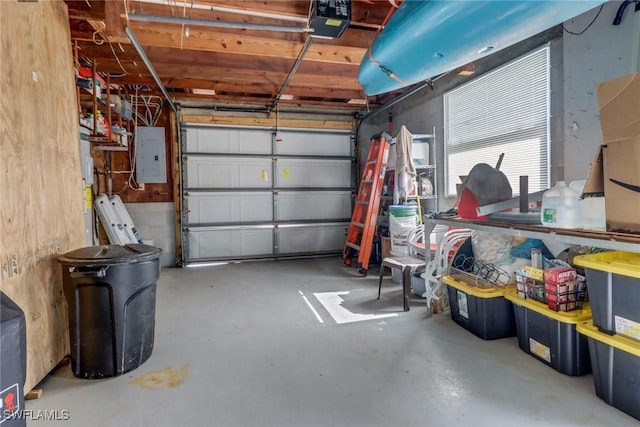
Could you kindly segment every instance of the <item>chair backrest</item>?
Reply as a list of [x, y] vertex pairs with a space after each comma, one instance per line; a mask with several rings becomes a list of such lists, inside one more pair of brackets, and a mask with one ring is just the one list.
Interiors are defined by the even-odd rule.
[[425, 250], [426, 245], [424, 235], [424, 227], [421, 225], [419, 225], [414, 228], [408, 233], [407, 240], [409, 251], [409, 255], [411, 256], [423, 258], [425, 257]]

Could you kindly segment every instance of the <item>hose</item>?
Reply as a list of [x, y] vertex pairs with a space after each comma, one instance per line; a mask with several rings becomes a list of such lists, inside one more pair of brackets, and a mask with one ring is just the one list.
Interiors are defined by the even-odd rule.
[[640, 11], [640, 0], [625, 0], [619, 7], [613, 22], [613, 25], [620, 25], [624, 13], [626, 9], [631, 3], [635, 3], [635, 12], [636, 12]]

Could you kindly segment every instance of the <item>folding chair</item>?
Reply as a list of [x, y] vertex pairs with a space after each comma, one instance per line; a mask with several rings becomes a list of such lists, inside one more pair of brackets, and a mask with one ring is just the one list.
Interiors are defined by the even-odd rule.
[[395, 256], [385, 257], [382, 262], [380, 268], [379, 279], [378, 300], [381, 296], [381, 289], [384, 271], [386, 267], [399, 269], [402, 273], [403, 298], [404, 300], [403, 305], [404, 311], [409, 311], [410, 307], [411, 278], [414, 273], [425, 269], [425, 259], [420, 257], [421, 242], [424, 242], [424, 234], [423, 227], [419, 226], [410, 232], [407, 238], [409, 253], [405, 256]]

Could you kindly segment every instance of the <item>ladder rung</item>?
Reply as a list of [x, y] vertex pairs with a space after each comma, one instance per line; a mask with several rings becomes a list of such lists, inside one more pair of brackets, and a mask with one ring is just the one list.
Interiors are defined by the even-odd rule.
[[366, 165], [375, 165], [377, 162], [377, 160], [373, 160], [366, 162]]
[[365, 200], [361, 201], [357, 201], [356, 203], [362, 205], [368, 205], [369, 203], [369, 201], [364, 201]]
[[360, 250], [360, 246], [354, 243], [348, 242], [347, 241], [346, 246], [347, 246], [357, 250]]
[[351, 224], [361, 228], [364, 228], [364, 223], [354, 222], [351, 223]]
[[363, 183], [372, 183], [373, 181], [373, 179], [366, 179], [361, 181]]

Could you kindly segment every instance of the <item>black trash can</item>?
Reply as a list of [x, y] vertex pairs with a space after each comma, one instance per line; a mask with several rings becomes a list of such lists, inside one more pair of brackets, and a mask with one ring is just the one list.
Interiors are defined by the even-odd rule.
[[159, 260], [161, 249], [148, 245], [130, 244], [122, 246], [113, 245], [86, 247], [66, 253], [58, 259], [63, 268], [63, 287], [69, 310], [69, 324], [72, 371], [76, 377], [93, 379], [117, 376], [137, 368], [151, 356], [154, 344], [156, 286], [159, 275]]
[[24, 386], [26, 374], [26, 323], [23, 311], [8, 297], [0, 291], [0, 416], [0, 426], [5, 427], [19, 427], [26, 426], [26, 419], [22, 416], [24, 409]]

